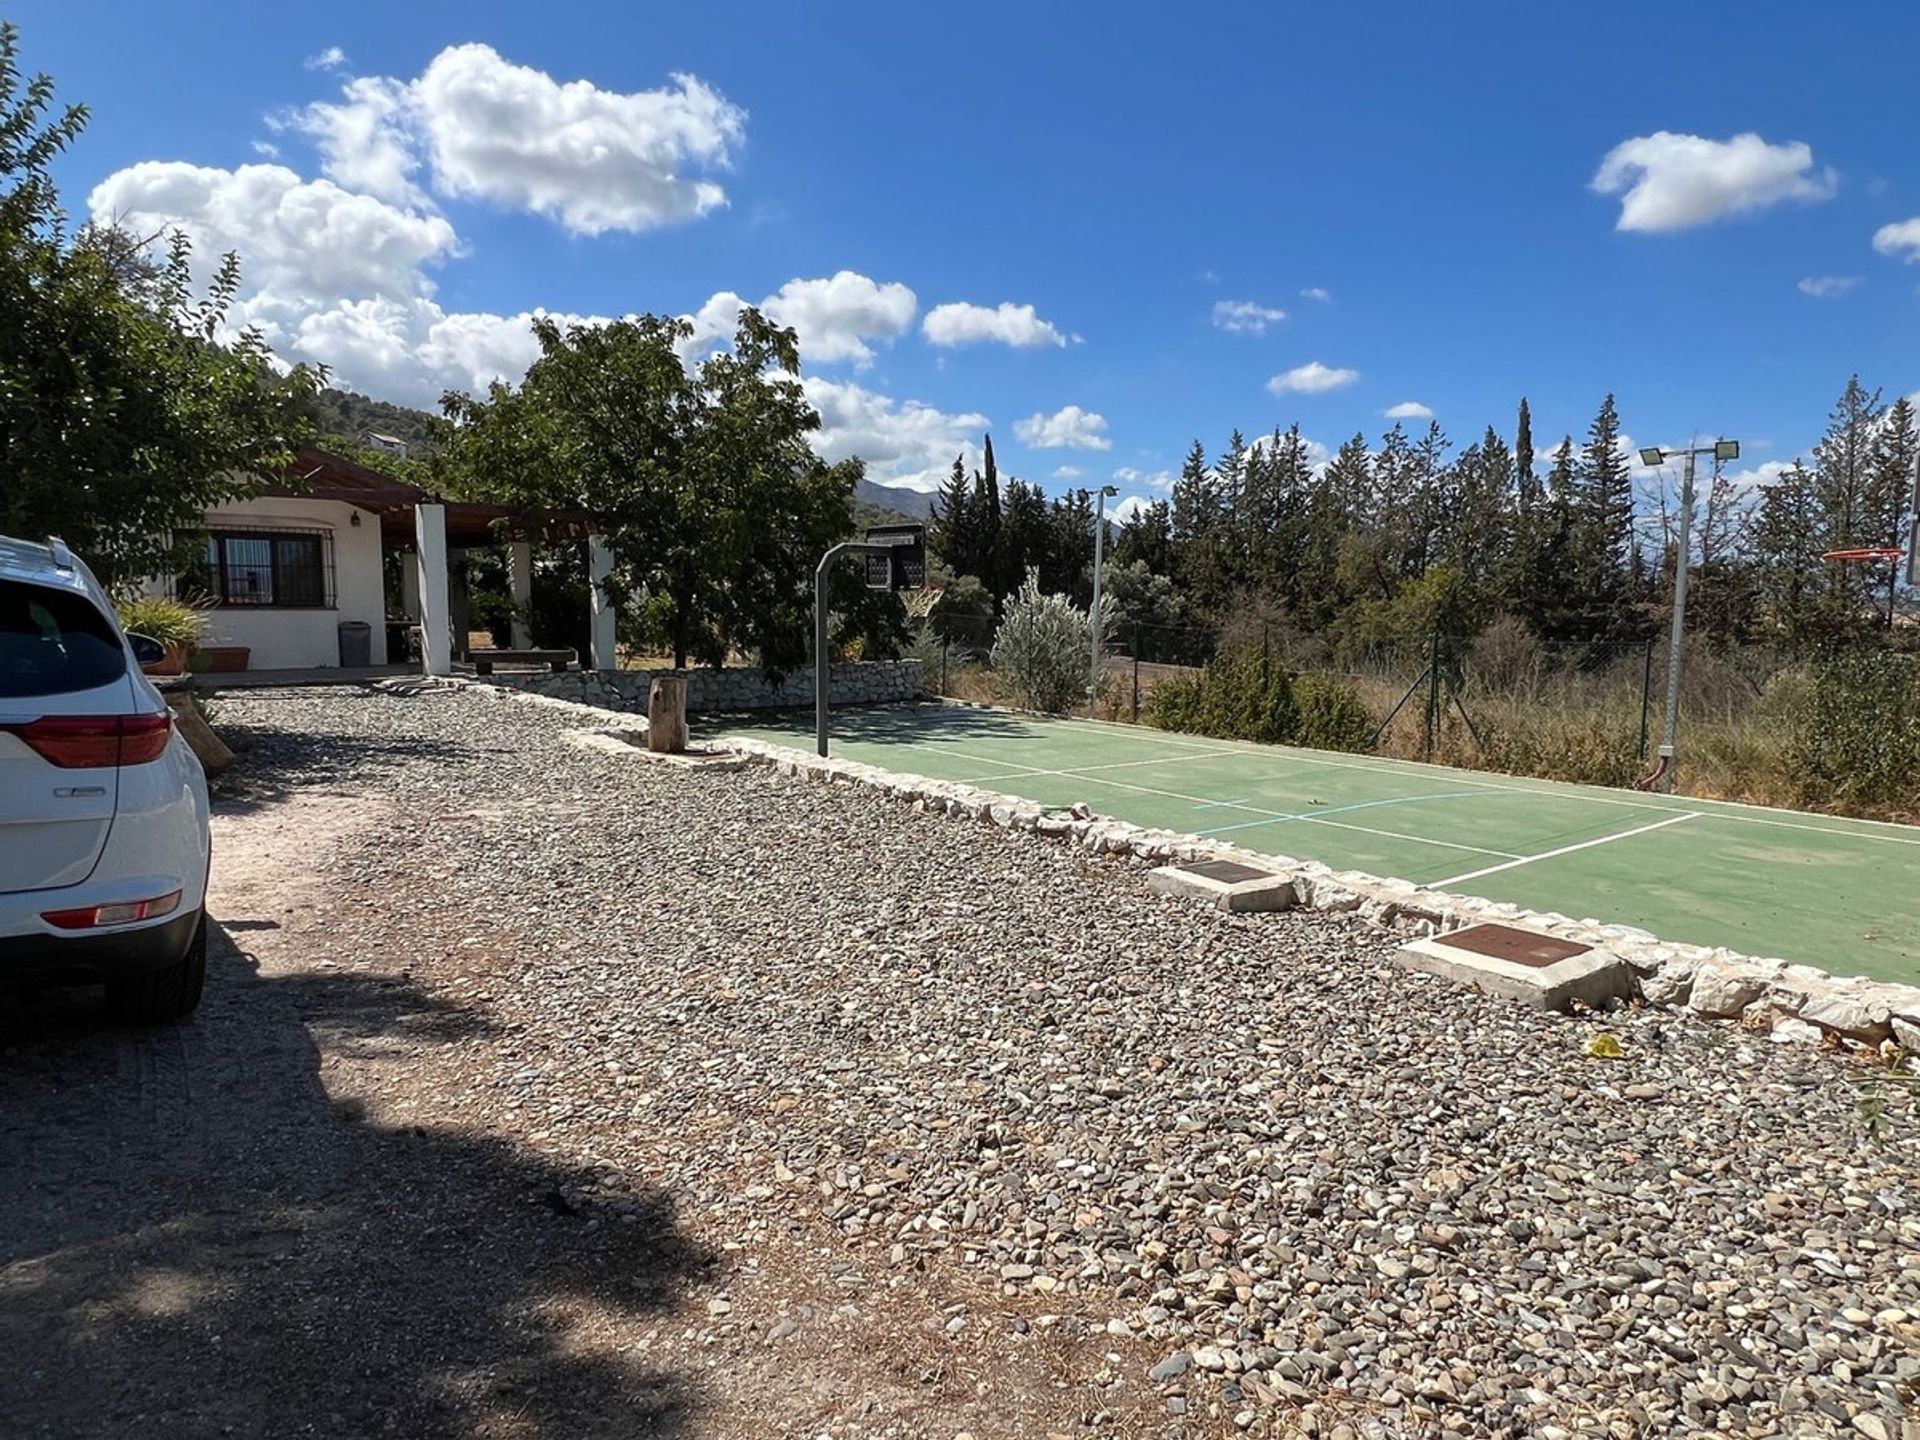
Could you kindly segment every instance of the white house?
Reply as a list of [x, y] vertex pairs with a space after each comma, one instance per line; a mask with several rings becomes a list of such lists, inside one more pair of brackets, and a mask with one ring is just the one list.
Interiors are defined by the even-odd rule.
[[[353, 641], [343, 644], [342, 627], [364, 625], [368, 665], [406, 662], [405, 653], [388, 654], [388, 619], [419, 626], [423, 667], [427, 673], [447, 674], [454, 656], [465, 652], [464, 637], [455, 635], [456, 607], [449, 585], [448, 559], [464, 548], [499, 544], [502, 521], [522, 536], [587, 539], [591, 574], [598, 580], [610, 571], [607, 551], [580, 516], [521, 515], [505, 507], [443, 502], [418, 488], [325, 451], [301, 449], [285, 477], [254, 497], [211, 508], [187, 573], [156, 582], [153, 588], [206, 602], [207, 647], [244, 647], [247, 670], [340, 667]], [[595, 586], [591, 663], [594, 668], [614, 668], [614, 609]], [[523, 610], [531, 596], [531, 538], [508, 540], [511, 591]], [[387, 553], [408, 552], [398, 568], [397, 594], [387, 590]], [[515, 644], [525, 647], [524, 625], [516, 621]]]
[[370, 627], [369, 664], [386, 665], [386, 618], [382, 533], [379, 518], [346, 501], [316, 496], [264, 495], [223, 505], [207, 512], [204, 551], [195, 556], [195, 568], [176, 582], [176, 590], [209, 601], [207, 646], [246, 647], [249, 669], [301, 669], [340, 665], [342, 622], [359, 622]]

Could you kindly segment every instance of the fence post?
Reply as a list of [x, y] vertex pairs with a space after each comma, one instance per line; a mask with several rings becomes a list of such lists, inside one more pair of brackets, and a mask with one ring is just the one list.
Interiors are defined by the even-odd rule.
[[1140, 688], [1139, 684], [1140, 668], [1140, 623], [1136, 620], [1132, 627], [1132, 683], [1131, 714], [1132, 722], [1137, 724], [1139, 719], [1139, 710]]
[[944, 697], [948, 692], [948, 655], [950, 643], [950, 635], [942, 634], [942, 640], [940, 670], [940, 692]]
[[1430, 762], [1435, 754], [1439, 713], [1440, 661], [1440, 631], [1437, 623], [1432, 634], [1430, 661], [1428, 669], [1428, 692], [1425, 734], [1425, 756]]

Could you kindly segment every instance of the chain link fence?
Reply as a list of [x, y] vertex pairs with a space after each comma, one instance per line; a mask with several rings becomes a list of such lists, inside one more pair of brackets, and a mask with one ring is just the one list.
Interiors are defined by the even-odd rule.
[[[1500, 620], [1472, 636], [1426, 631], [1360, 647], [1245, 618], [1223, 627], [1115, 622], [1103, 637], [1102, 682], [1092, 713], [1112, 721], [1153, 722], [1152, 692], [1168, 679], [1194, 680], [1224, 658], [1283, 672], [1299, 690], [1339, 690], [1372, 720], [1367, 742], [1373, 753], [1477, 769], [1610, 786], [1635, 786], [1652, 776], [1664, 726], [1667, 637], [1664, 631], [1575, 643], [1544, 642], [1518, 621]], [[1820, 657], [1759, 646], [1715, 647], [1693, 637], [1684, 654], [1678, 708], [1679, 787], [1689, 793], [1777, 804], [1822, 804], [1796, 766], [1807, 745], [1809, 705]], [[985, 615], [944, 616], [920, 621], [912, 644], [931, 691], [976, 703], [1016, 703], [991, 663], [995, 620]], [[1849, 807], [1840, 783], [1835, 807], [1889, 816], [1906, 813], [1901, 802]]]

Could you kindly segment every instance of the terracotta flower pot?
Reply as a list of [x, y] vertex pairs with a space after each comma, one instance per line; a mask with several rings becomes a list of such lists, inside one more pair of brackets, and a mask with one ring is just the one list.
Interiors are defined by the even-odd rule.
[[190, 647], [182, 642], [168, 647], [162, 659], [142, 667], [143, 673], [150, 676], [177, 676], [185, 674]]
[[203, 671], [214, 673], [231, 673], [244, 671], [249, 668], [250, 646], [211, 646], [202, 648], [198, 653]]

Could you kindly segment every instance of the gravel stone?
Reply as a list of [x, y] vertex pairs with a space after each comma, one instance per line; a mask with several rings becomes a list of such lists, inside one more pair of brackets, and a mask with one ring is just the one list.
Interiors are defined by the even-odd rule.
[[[1912, 1327], [1872, 1317], [1920, 1314], [1920, 1207], [1910, 1118], [1879, 1146], [1866, 1138], [1839, 1058], [1683, 1014], [1626, 1010], [1609, 1018], [1627, 1059], [1588, 1058], [1588, 1026], [1411, 976], [1389, 964], [1397, 940], [1350, 913], [1219, 916], [1151, 895], [1138, 868], [1063, 837], [967, 822], [871, 789], [756, 768], [720, 775], [621, 763], [564, 741], [581, 716], [476, 691], [314, 691], [223, 695], [219, 721], [276, 784], [375, 786], [393, 802], [391, 822], [351, 858], [348, 874], [404, 945], [417, 912], [468, 913], [476, 945], [514, 958], [484, 976], [484, 1006], [505, 1039], [473, 1081], [502, 1117], [537, 1121], [537, 1144], [606, 1174], [595, 1207], [642, 1174], [734, 1255], [801, 1234], [860, 1288], [941, 1281], [1001, 1334], [1094, 1334], [1168, 1394], [1166, 1414], [1282, 1409], [1308, 1433], [1641, 1434], [1700, 1427], [1841, 1435], [1914, 1400]], [[1761, 980], [1704, 964], [1690, 986], [1695, 1011], [1736, 1015], [1764, 992]], [[419, 963], [453, 966], [459, 941]]]

